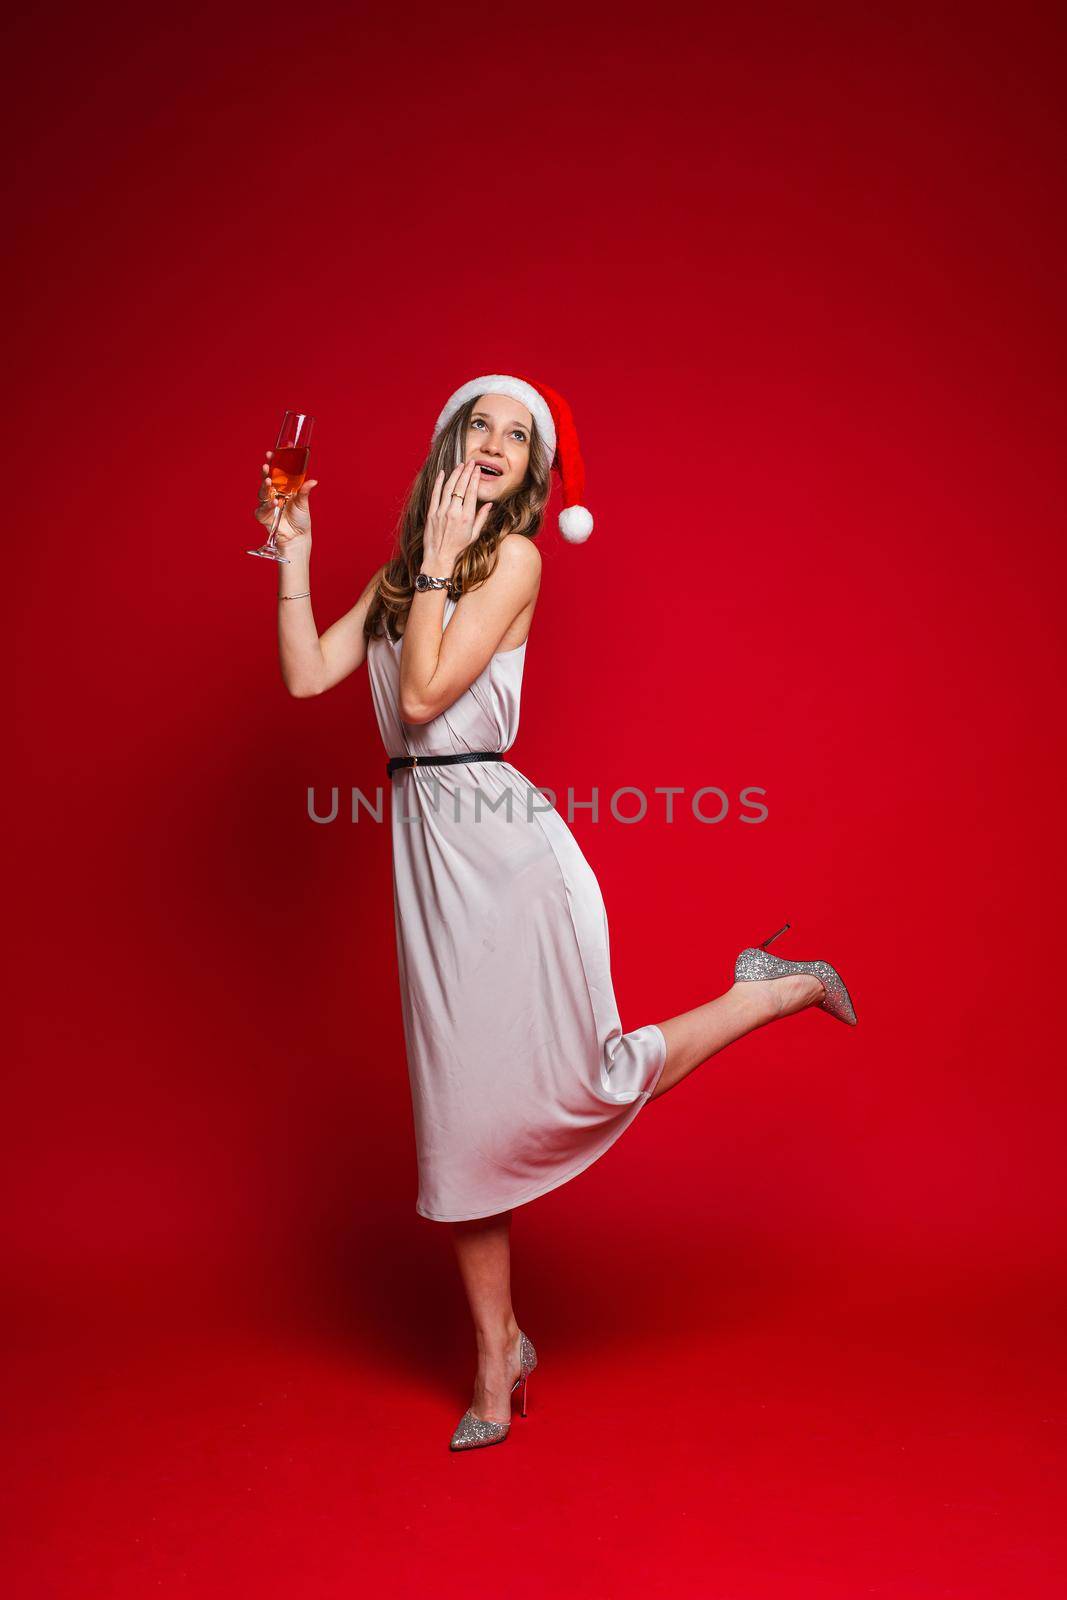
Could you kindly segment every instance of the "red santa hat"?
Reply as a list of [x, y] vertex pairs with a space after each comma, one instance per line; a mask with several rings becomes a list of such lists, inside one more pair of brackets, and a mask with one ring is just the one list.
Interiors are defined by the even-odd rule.
[[585, 491], [585, 471], [570, 405], [557, 392], [545, 385], [520, 376], [494, 374], [476, 378], [465, 383], [450, 396], [436, 421], [431, 444], [466, 401], [491, 393], [506, 395], [521, 402], [531, 413], [546, 447], [550, 466], [556, 468], [560, 475], [564, 505], [558, 519], [560, 532], [569, 543], [583, 543], [593, 530], [593, 518], [582, 502]]

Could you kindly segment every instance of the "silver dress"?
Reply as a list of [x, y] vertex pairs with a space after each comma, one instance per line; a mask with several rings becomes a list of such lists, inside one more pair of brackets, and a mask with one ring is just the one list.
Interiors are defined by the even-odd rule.
[[[497, 1214], [564, 1184], [601, 1157], [632, 1122], [655, 1088], [666, 1060], [666, 1040], [655, 1023], [623, 1033], [612, 985], [607, 915], [597, 879], [562, 816], [515, 766], [506, 761], [402, 769], [390, 778], [394, 904], [400, 990], [418, 1165], [417, 1213], [434, 1220], [455, 1221]], [[401, 643], [385, 637], [369, 641], [367, 664], [375, 713], [388, 756], [509, 750], [517, 735], [527, 645], [495, 654], [478, 678], [442, 713], [427, 723], [405, 724], [397, 710]], [[443, 624], [446, 629], [457, 603], [447, 598]]]

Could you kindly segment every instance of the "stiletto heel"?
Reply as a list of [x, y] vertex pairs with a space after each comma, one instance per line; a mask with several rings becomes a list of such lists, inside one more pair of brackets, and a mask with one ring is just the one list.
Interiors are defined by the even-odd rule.
[[[508, 1437], [511, 1423], [500, 1423], [479, 1417], [469, 1407], [457, 1425], [450, 1442], [450, 1448], [454, 1450], [474, 1448], [502, 1442]], [[510, 1393], [514, 1395], [521, 1385], [521, 1415], [525, 1417], [527, 1413], [526, 1399], [528, 1376], [537, 1364], [538, 1359], [534, 1346], [525, 1333], [520, 1330], [520, 1374], [512, 1386]]]
[[846, 986], [835, 968], [826, 961], [798, 961], [786, 960], [769, 953], [768, 946], [792, 926], [788, 922], [756, 947], [748, 947], [737, 956], [734, 974], [735, 982], [762, 981], [799, 973], [812, 974], [822, 983], [826, 993], [818, 1005], [831, 1015], [851, 1026], [857, 1025], [857, 1017]]

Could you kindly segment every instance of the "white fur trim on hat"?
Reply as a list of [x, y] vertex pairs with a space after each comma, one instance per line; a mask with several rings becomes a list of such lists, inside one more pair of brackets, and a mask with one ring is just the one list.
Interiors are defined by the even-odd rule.
[[[549, 406], [538, 391], [522, 380], [506, 375], [495, 374], [472, 379], [455, 391], [446, 403], [435, 425], [433, 440], [467, 401], [485, 394], [498, 393], [520, 401], [531, 413], [546, 447], [549, 465], [555, 457], [557, 440], [555, 426]], [[586, 531], [580, 538], [589, 536]]]

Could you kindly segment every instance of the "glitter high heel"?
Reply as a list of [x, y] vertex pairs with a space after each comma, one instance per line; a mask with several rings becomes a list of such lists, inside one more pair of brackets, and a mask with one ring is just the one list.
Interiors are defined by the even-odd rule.
[[[511, 1425], [477, 1417], [469, 1407], [457, 1425], [450, 1442], [450, 1450], [475, 1448], [502, 1442], [507, 1438]], [[537, 1356], [533, 1344], [520, 1329], [520, 1374], [512, 1386], [512, 1394], [521, 1387], [521, 1415], [525, 1417], [527, 1413], [526, 1401], [528, 1377], [537, 1364]]]
[[827, 993], [818, 1005], [840, 1020], [851, 1026], [857, 1025], [857, 1017], [846, 986], [834, 967], [825, 961], [803, 961], [785, 960], [769, 953], [765, 948], [792, 925], [787, 923], [757, 948], [749, 946], [739, 954], [735, 966], [735, 981], [759, 981], [800, 973], [812, 974], [821, 981]]

